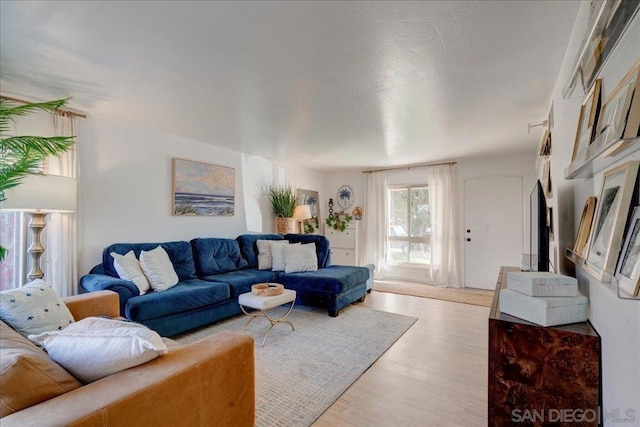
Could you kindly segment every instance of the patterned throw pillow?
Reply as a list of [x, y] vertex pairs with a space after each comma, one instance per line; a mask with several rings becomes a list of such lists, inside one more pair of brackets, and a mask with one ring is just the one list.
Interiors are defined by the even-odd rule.
[[141, 251], [140, 258], [140, 265], [152, 288], [158, 292], [166, 290], [176, 285], [179, 280], [172, 263], [166, 251], [160, 246], [150, 251]]
[[131, 281], [134, 283], [139, 290], [140, 295], [144, 295], [150, 288], [150, 285], [141, 268], [140, 264], [132, 249], [124, 255], [121, 255], [114, 252], [109, 253], [114, 260], [114, 267], [120, 278]]
[[38, 334], [49, 331], [61, 330], [74, 322], [73, 316], [57, 293], [43, 280], [37, 279], [21, 288], [13, 289], [0, 292], [0, 318], [18, 332], [25, 337], [31, 334]]

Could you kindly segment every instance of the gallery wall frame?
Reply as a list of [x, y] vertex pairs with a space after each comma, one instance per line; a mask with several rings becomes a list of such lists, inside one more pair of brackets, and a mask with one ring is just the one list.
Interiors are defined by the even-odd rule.
[[633, 213], [625, 238], [615, 275], [618, 282], [618, 288], [633, 297], [637, 297], [640, 291], [640, 207], [635, 207]]
[[591, 0], [592, 9], [584, 38], [580, 49], [574, 62], [574, 66], [562, 93], [564, 99], [570, 98], [579, 81], [585, 94], [589, 89], [609, 58], [611, 53], [640, 9], [640, 2], [623, 0]]
[[634, 138], [638, 136], [640, 125], [640, 96], [634, 96], [634, 94], [640, 93], [640, 60], [638, 60], [626, 74], [609, 95], [603, 106], [597, 126], [597, 135], [605, 138], [605, 145], [613, 143], [621, 139]]
[[573, 248], [573, 252], [579, 257], [583, 258], [592, 225], [597, 203], [597, 198], [594, 196], [590, 196], [585, 203], [581, 217]]
[[182, 159], [172, 158], [172, 215], [177, 216], [233, 216], [235, 212], [235, 168]]
[[630, 161], [604, 172], [593, 224], [590, 232], [584, 267], [587, 272], [601, 282], [608, 283], [613, 275], [621, 246], [624, 230], [636, 181], [640, 161]]
[[586, 155], [586, 149], [595, 137], [598, 117], [601, 106], [601, 91], [602, 79], [597, 79], [589, 91], [582, 103], [578, 121], [571, 162]]

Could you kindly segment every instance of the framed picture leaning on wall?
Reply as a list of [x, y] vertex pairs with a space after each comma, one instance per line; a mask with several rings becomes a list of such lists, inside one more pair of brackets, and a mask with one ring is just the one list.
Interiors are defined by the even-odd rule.
[[601, 100], [600, 93], [602, 80], [598, 79], [591, 87], [582, 104], [579, 117], [574, 144], [573, 152], [571, 161], [574, 161], [584, 155], [589, 145], [594, 140], [596, 132], [596, 127], [601, 105]]
[[640, 93], [640, 59], [634, 65], [618, 84], [607, 98], [602, 108], [598, 122], [597, 129], [597, 137], [601, 137], [605, 138], [607, 144], [614, 142], [621, 139], [633, 138], [639, 136], [640, 126], [640, 96], [633, 95]]
[[618, 287], [633, 297], [637, 297], [640, 290], [640, 207], [635, 207], [631, 221], [627, 231], [624, 243], [618, 263], [615, 276], [618, 281]]
[[601, 282], [608, 282], [613, 275], [620, 247], [638, 172], [639, 161], [630, 161], [609, 170], [604, 173], [593, 225], [589, 237], [588, 247], [585, 259], [585, 270]]

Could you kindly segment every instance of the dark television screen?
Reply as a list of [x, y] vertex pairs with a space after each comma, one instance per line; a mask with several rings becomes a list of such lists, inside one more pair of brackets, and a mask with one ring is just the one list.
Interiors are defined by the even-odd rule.
[[549, 228], [547, 220], [547, 208], [546, 201], [541, 182], [538, 180], [530, 195], [530, 253], [537, 256], [537, 264], [531, 265], [531, 270], [544, 271], [549, 271]]

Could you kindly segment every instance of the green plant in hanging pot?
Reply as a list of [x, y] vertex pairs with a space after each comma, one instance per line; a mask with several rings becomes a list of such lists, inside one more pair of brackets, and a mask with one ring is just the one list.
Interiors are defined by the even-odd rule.
[[[40, 103], [27, 103], [23, 105], [16, 105], [8, 99], [0, 98], [0, 204], [6, 199], [4, 191], [18, 186], [29, 175], [41, 175], [42, 162], [48, 157], [61, 155], [72, 147], [74, 142], [73, 137], [61, 136], [46, 137], [36, 136], [19, 136], [9, 135], [11, 125], [17, 117], [25, 116], [39, 110], [54, 112], [64, 106], [67, 99], [58, 100]], [[0, 262], [6, 255], [6, 249], [0, 245]]]
[[289, 184], [272, 184], [267, 186], [265, 192], [270, 204], [273, 215], [276, 217], [276, 232], [280, 234], [294, 233], [296, 222], [293, 218], [294, 212], [296, 207], [299, 203], [297, 193]]
[[337, 231], [344, 232], [348, 225], [353, 217], [347, 214], [343, 216], [340, 213], [340, 217], [338, 214], [331, 214], [326, 218], [325, 222], [327, 226]]

